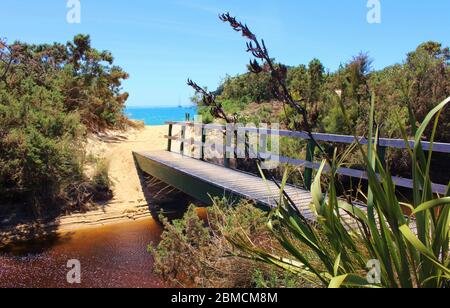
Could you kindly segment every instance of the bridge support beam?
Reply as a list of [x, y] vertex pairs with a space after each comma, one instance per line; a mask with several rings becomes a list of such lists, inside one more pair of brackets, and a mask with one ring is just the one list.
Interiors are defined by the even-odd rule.
[[136, 163], [140, 170], [150, 175], [196, 199], [207, 205], [213, 205], [213, 198], [218, 198], [222, 199], [225, 195], [231, 204], [235, 204], [244, 198], [235, 194], [227, 194], [223, 187], [217, 185], [207, 180], [192, 176], [173, 168], [169, 165], [150, 159], [143, 154], [134, 152], [133, 153]]
[[171, 152], [172, 146], [172, 139], [171, 139], [173, 135], [173, 124], [169, 124], [168, 139], [168, 144], [167, 149], [170, 153]]
[[[313, 140], [309, 140], [308, 143], [306, 151], [306, 161], [311, 162], [309, 163], [314, 163], [316, 144]], [[304, 181], [305, 179], [305, 187], [307, 190], [311, 190], [312, 183], [313, 177], [313, 168], [309, 167], [306, 167], [305, 170]]]

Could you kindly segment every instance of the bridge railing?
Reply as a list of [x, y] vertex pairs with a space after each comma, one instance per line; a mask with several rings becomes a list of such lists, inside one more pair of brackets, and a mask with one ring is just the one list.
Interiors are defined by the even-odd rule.
[[[224, 153], [234, 151], [231, 142], [235, 142], [235, 138], [227, 138], [227, 133], [230, 132], [226, 125], [214, 124], [203, 124], [191, 122], [165, 122], [169, 127], [169, 133], [165, 137], [168, 141], [167, 151], [171, 152], [173, 141], [180, 142], [180, 153], [184, 153], [185, 145], [194, 146], [200, 148], [200, 159], [204, 160], [205, 156], [206, 132], [211, 130], [215, 130], [223, 132], [224, 140]], [[320, 169], [320, 163], [314, 162], [315, 142], [312, 142], [308, 133], [302, 132], [283, 130], [260, 129], [249, 127], [238, 127], [233, 130], [233, 135], [238, 131], [240, 132], [258, 134], [271, 135], [307, 140], [306, 160], [281, 156], [271, 156], [281, 163], [288, 164], [305, 168], [305, 187], [310, 190], [313, 171]], [[385, 162], [385, 157], [386, 149], [407, 149], [406, 142], [402, 139], [396, 139], [380, 138], [378, 142], [378, 153], [381, 160]], [[352, 136], [330, 134], [314, 133], [313, 136], [316, 141], [323, 142], [345, 144], [352, 144], [357, 140]], [[446, 143], [439, 143], [421, 142], [424, 150], [428, 151], [432, 148], [434, 153], [443, 153], [450, 154], [450, 144]], [[368, 175], [366, 171], [348, 168], [339, 168], [336, 173], [345, 176], [366, 180], [368, 179]], [[413, 180], [394, 176], [393, 181], [398, 187], [413, 188]], [[201, 129], [201, 142], [194, 139], [195, 138], [186, 139], [186, 132], [187, 128], [197, 128]], [[440, 184], [432, 184], [433, 193], [446, 194], [448, 186]], [[173, 126], [180, 126], [181, 130], [180, 137], [173, 135]], [[230, 161], [225, 154], [224, 161], [225, 167], [230, 167]], [[368, 140], [362, 137], [358, 139], [361, 144], [368, 145]], [[414, 149], [415, 141], [409, 141], [409, 146]], [[246, 153], [248, 146], [246, 142]], [[267, 153], [258, 153], [262, 155]]]

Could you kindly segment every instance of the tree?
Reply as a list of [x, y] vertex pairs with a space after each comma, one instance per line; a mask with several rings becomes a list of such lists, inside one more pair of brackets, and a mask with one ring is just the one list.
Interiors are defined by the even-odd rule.
[[357, 112], [357, 117], [360, 118], [361, 114], [361, 105], [363, 101], [369, 101], [370, 93], [368, 85], [368, 76], [371, 70], [372, 61], [367, 54], [361, 53], [359, 55], [353, 58], [351, 62], [349, 62], [345, 70], [347, 84], [346, 91], [347, 89], [346, 98], [353, 100], [356, 100]]
[[[427, 113], [433, 108], [437, 102], [442, 100], [450, 95], [450, 68], [449, 68], [450, 54], [449, 47], [443, 48], [441, 43], [434, 42], [427, 42], [422, 44], [413, 52], [409, 53], [405, 65], [405, 73], [408, 84], [407, 102], [414, 112], [417, 122], [423, 121]], [[450, 111], [448, 108], [443, 111], [440, 124], [444, 126], [437, 132], [437, 139], [444, 142], [450, 142]], [[431, 130], [428, 130], [428, 137]]]
[[308, 67], [309, 77], [309, 95], [308, 99], [309, 103], [313, 103], [317, 104], [321, 99], [323, 89], [324, 79], [324, 67], [322, 63], [317, 59], [315, 59], [310, 62]]
[[0, 42], [0, 203], [20, 201], [38, 212], [45, 208], [59, 209], [73, 203], [78, 205], [93, 189], [82, 185], [88, 185], [83, 174], [83, 143], [86, 132], [97, 132], [104, 129], [120, 127], [124, 121], [123, 108], [128, 95], [122, 92], [121, 84], [128, 76], [122, 69], [114, 65], [111, 53], [94, 49], [91, 45], [89, 36], [79, 35], [66, 44], [46, 44], [34, 45], [18, 42], [8, 45], [5, 39]]

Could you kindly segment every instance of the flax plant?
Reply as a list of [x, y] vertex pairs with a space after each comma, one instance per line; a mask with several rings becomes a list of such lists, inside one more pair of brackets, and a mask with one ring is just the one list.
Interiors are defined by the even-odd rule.
[[[368, 148], [364, 148], [355, 133], [355, 147], [359, 150], [364, 158], [368, 179], [368, 189], [364, 206], [357, 206], [338, 197], [337, 171], [350, 150], [343, 154], [344, 159], [338, 159], [336, 152], [329, 165], [328, 160], [323, 162], [315, 178], [311, 192], [313, 201], [311, 207], [316, 216], [315, 221], [308, 221], [297, 211], [293, 209], [296, 205], [284, 194], [287, 175], [281, 183], [279, 204], [271, 213], [268, 225], [288, 254], [290, 258], [270, 254], [252, 244], [244, 234], [228, 239], [242, 252], [241, 256], [258, 260], [278, 267], [307, 279], [321, 286], [334, 288], [343, 287], [429, 288], [445, 288], [450, 286], [449, 251], [450, 205], [450, 182], [446, 196], [433, 194], [430, 176], [430, 168], [434, 138], [441, 112], [450, 103], [450, 97], [438, 105], [428, 114], [421, 126], [416, 128], [414, 118], [411, 123], [415, 130], [415, 145], [412, 149], [407, 138], [405, 127], [401, 127], [412, 163], [414, 185], [412, 203], [406, 204], [399, 201], [395, 184], [389, 171], [384, 166], [377, 154], [378, 129], [374, 127], [374, 114], [375, 98], [372, 98], [368, 144]], [[432, 124], [431, 148], [426, 154], [420, 142], [427, 127]], [[370, 260], [375, 260], [379, 265], [378, 280], [368, 279]], [[348, 213], [354, 220], [352, 224], [343, 219], [342, 213]], [[298, 243], [306, 244], [311, 251], [300, 250]], [[408, 217], [404, 211], [406, 206], [411, 213]], [[342, 111], [345, 116], [345, 109], [342, 105]]]

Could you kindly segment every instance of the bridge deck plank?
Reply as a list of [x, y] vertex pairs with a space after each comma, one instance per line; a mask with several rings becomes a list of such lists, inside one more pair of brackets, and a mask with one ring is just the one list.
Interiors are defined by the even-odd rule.
[[[202, 180], [220, 187], [224, 189], [225, 196], [230, 193], [234, 194], [245, 195], [249, 199], [268, 206], [274, 206], [279, 198], [279, 189], [274, 183], [265, 181], [259, 177], [246, 173], [205, 162], [175, 153], [170, 153], [166, 151], [159, 151], [155, 152], [137, 153], [149, 160], [155, 161], [179, 172], [202, 179]], [[308, 191], [293, 186], [289, 186], [285, 188], [288, 194], [295, 202], [299, 209], [305, 217], [313, 217], [314, 215], [310, 209], [309, 205], [312, 199]]]
[[[159, 164], [174, 170], [179, 174], [198, 179], [203, 182], [207, 183], [216, 187], [223, 191], [223, 196], [235, 195], [255, 202], [267, 206], [275, 206], [279, 196], [279, 190], [276, 184], [272, 182], [266, 181], [259, 177], [247, 173], [202, 161], [176, 153], [172, 153], [165, 151], [157, 151], [153, 152], [148, 152], [134, 153], [139, 157]], [[291, 199], [292, 199], [303, 216], [313, 221], [315, 220], [316, 216], [311, 209], [312, 198], [310, 193], [306, 190], [293, 186], [288, 186], [284, 189]], [[357, 225], [354, 219], [347, 213], [342, 211], [342, 219], [349, 224], [350, 228], [357, 229]], [[152, 170], [144, 170], [152, 175]], [[357, 206], [364, 210], [364, 207]], [[166, 183], [171, 185], [174, 183]]]

